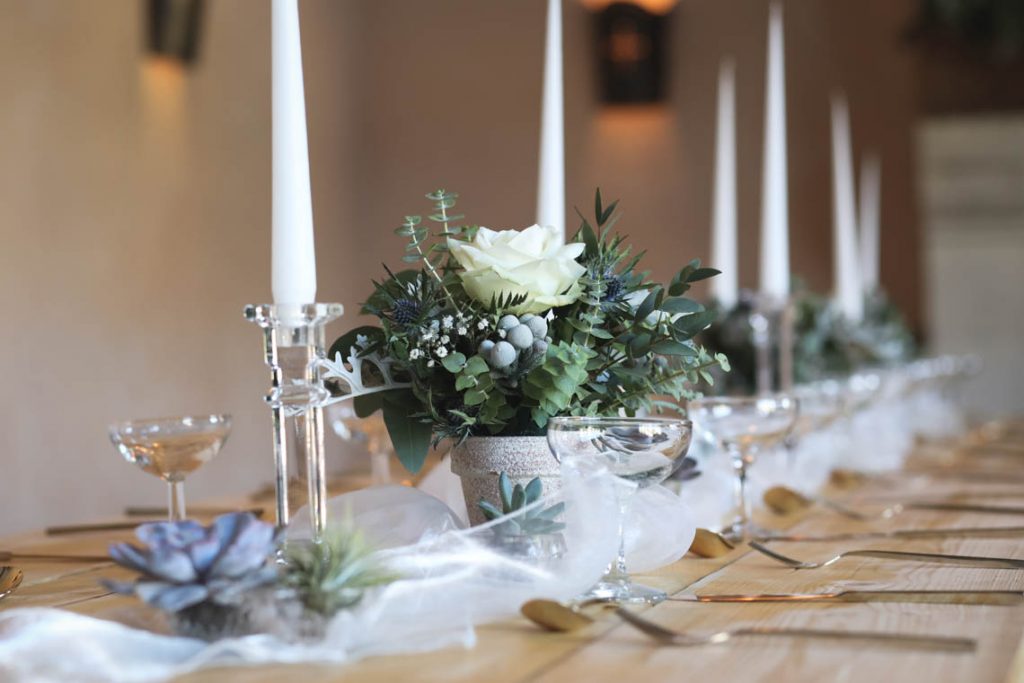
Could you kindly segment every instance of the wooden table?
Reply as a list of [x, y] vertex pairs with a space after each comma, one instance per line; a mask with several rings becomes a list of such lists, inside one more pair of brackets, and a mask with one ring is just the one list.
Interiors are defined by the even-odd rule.
[[[454, 648], [421, 655], [379, 657], [340, 667], [307, 665], [205, 670], [180, 679], [189, 682], [211, 681], [268, 682], [290, 679], [306, 681], [485, 681], [492, 683], [538, 681], [782, 681], [789, 682], [976, 681], [1024, 680], [1024, 656], [1017, 652], [1024, 626], [1024, 606], [970, 606], [878, 603], [798, 605], [757, 604], [699, 604], [666, 602], [647, 611], [646, 616], [673, 629], [705, 632], [742, 625], [761, 625], [912, 632], [977, 638], [980, 647], [971, 655], [794, 639], [744, 639], [727, 645], [690, 648], [661, 647], [610, 615], [583, 631], [572, 634], [545, 634], [521, 618], [478, 628], [479, 643], [472, 650]], [[1024, 571], [963, 568], [851, 557], [824, 569], [795, 571], [742, 547], [718, 559], [686, 558], [640, 580], [673, 593], [817, 592], [835, 589], [1024, 589]], [[925, 468], [927, 475], [907, 471], [840, 494], [853, 504], [868, 497], [947, 496], [992, 504], [1024, 506], [1024, 437], [966, 450], [949, 446], [920, 448], [911, 466]], [[0, 603], [0, 610], [29, 606], [57, 606], [79, 613], [124, 620], [139, 612], [137, 600], [109, 594], [96, 583], [100, 577], [127, 577], [126, 573], [110, 564], [82, 565], [19, 562], [26, 575], [21, 589]], [[896, 528], [1024, 525], [1024, 516], [920, 511], [909, 511], [889, 521], [854, 522], [824, 510], [813, 509], [796, 516], [766, 520], [808, 534]], [[866, 547], [1024, 558], [1024, 536], [1000, 538], [952, 538], [893, 541], [859, 541], [772, 544], [782, 552], [804, 559], [824, 559], [847, 549]], [[102, 553], [110, 541], [130, 538], [129, 531], [51, 538], [35, 532], [1, 540], [0, 549]], [[970, 480], [947, 475], [951, 471], [990, 473]]]

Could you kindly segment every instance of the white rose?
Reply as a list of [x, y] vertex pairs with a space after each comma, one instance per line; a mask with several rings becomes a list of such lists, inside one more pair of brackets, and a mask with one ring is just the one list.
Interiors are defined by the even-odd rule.
[[449, 239], [448, 244], [452, 255], [462, 267], [461, 278], [467, 294], [481, 303], [489, 304], [493, 298], [508, 294], [527, 296], [526, 302], [509, 311], [515, 314], [539, 313], [555, 307], [571, 304], [581, 296], [580, 278], [587, 270], [576, 261], [586, 247], [581, 243], [563, 244], [561, 232], [552, 227], [535, 225], [521, 231], [511, 230], [496, 231], [480, 227], [472, 243]]

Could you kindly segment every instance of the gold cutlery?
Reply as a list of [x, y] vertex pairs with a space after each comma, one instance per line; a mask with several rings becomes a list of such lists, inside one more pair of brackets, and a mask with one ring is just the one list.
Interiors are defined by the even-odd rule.
[[95, 523], [51, 526], [45, 528], [45, 534], [50, 536], [57, 535], [67, 535], [81, 533], [88, 533], [104, 531], [129, 530], [133, 530], [141, 524], [151, 522], [166, 521], [166, 518], [161, 520], [141, 520], [104, 523]]
[[815, 536], [796, 534], [775, 534], [757, 537], [755, 541], [762, 542], [778, 541], [783, 542], [827, 542], [853, 540], [892, 539], [910, 539], [956, 537], [986, 537], [990, 538], [1009, 537], [1024, 535], [1024, 526], [998, 526], [990, 527], [935, 528], [931, 529], [901, 529], [885, 531], [845, 532]]
[[[46, 535], [67, 535], [79, 533], [88, 533], [104, 531], [131, 530], [144, 523], [167, 522], [166, 517], [151, 519], [141, 519], [101, 523], [90, 523], [50, 526], [45, 529]], [[224, 508], [205, 508], [189, 509], [190, 515], [199, 516], [213, 516], [224, 513], [233, 512], [248, 512], [260, 518], [264, 512], [263, 508], [256, 507], [243, 510]], [[125, 510], [127, 516], [156, 516], [166, 511], [157, 508], [135, 507], [130, 507]]]
[[941, 604], [988, 605], [1017, 605], [1024, 602], [1024, 591], [996, 590], [955, 590], [951, 591], [935, 590], [853, 590], [822, 593], [789, 594], [711, 595], [683, 595], [671, 596], [666, 600], [678, 602], [705, 603], [800, 602], [833, 602], [856, 603], [886, 602]]
[[21, 585], [23, 578], [23, 573], [21, 569], [10, 566], [2, 566], [0, 569], [0, 601], [15, 591]]
[[846, 557], [863, 557], [877, 559], [888, 559], [953, 565], [967, 567], [1024, 569], [1024, 560], [1008, 558], [908, 552], [870, 549], [847, 551], [822, 562], [811, 562], [798, 560], [774, 551], [755, 541], [748, 543], [755, 550], [794, 569], [815, 569], [829, 566]]
[[96, 555], [58, 554], [0, 551], [0, 562], [15, 560], [46, 562], [78, 562], [89, 563], [112, 562], [108, 556]]
[[708, 558], [716, 558], [727, 554], [735, 549], [735, 545], [726, 539], [721, 534], [702, 528], [698, 528], [695, 533], [695, 536], [689, 551], [701, 557]]
[[[616, 607], [615, 612], [624, 621], [649, 636], [666, 645], [691, 646], [722, 644], [740, 637], [788, 637], [873, 642], [884, 645], [914, 647], [952, 652], [973, 651], [977, 643], [972, 639], [880, 632], [821, 630], [816, 629], [761, 627], [747, 627], [707, 634], [694, 634], [671, 631], [621, 607]], [[528, 619], [550, 631], [567, 632], [578, 630], [594, 623], [594, 619], [581, 611], [579, 607], [574, 607], [550, 600], [539, 599], [529, 601], [522, 606], [521, 613]]]
[[889, 519], [907, 510], [949, 511], [997, 514], [1024, 514], [1024, 507], [1002, 506], [955, 502], [906, 502], [892, 504], [882, 510], [872, 513], [858, 511], [836, 501], [824, 497], [808, 496], [783, 486], [775, 486], [767, 490], [763, 496], [764, 503], [776, 514], [788, 514], [805, 509], [817, 504], [827, 508], [843, 516], [860, 521], [868, 521], [878, 519]]
[[[260, 507], [255, 507], [242, 510], [233, 507], [201, 506], [188, 506], [188, 513], [190, 517], [212, 517], [224, 514], [241, 511], [246, 511], [251, 513], [258, 517], [262, 517], [264, 513], [264, 508]], [[128, 517], [159, 517], [166, 514], [166, 507], [130, 506], [125, 508], [124, 515]]]
[[797, 628], [761, 627], [744, 627], [707, 634], [695, 634], [672, 631], [645, 619], [630, 611], [620, 607], [615, 611], [624, 621], [663, 644], [681, 646], [720, 645], [741, 637], [777, 637], [823, 639], [842, 641], [872, 642], [887, 646], [898, 646], [952, 652], [972, 652], [976, 647], [976, 641], [972, 639], [953, 637], [895, 633], [875, 631], [845, 631]]

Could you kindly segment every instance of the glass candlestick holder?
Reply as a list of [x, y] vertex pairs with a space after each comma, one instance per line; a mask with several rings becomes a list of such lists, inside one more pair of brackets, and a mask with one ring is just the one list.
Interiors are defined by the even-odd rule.
[[325, 325], [343, 314], [343, 306], [337, 303], [312, 303], [308, 304], [259, 304], [245, 306], [244, 317], [259, 326], [263, 332], [264, 361], [271, 371], [271, 387], [264, 399], [271, 409], [273, 430], [272, 434], [275, 471], [276, 523], [280, 529], [288, 524], [290, 516], [288, 494], [289, 466], [293, 457], [298, 468], [303, 470], [307, 481], [312, 535], [314, 540], [322, 538], [326, 523], [326, 465], [324, 448], [323, 407], [330, 395], [323, 383], [321, 364], [325, 356]]
[[794, 382], [794, 342], [795, 308], [791, 298], [780, 300], [764, 296], [759, 296], [749, 321], [753, 334], [756, 368], [756, 390], [758, 395], [765, 395], [778, 391], [787, 392], [792, 390]]

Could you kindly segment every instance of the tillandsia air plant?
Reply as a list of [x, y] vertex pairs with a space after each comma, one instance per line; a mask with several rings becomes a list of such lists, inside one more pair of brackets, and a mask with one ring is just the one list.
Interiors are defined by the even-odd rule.
[[[527, 508], [537, 502], [542, 497], [542, 483], [540, 478], [534, 478], [524, 486], [520, 484], [513, 485], [507, 473], [503, 472], [499, 476], [498, 486], [501, 505], [501, 509], [486, 500], [480, 500], [478, 506], [488, 521], [498, 520]], [[537, 535], [558, 533], [563, 530], [565, 525], [558, 521], [558, 517], [565, 511], [565, 502], [560, 502], [548, 507], [535, 506], [513, 519], [509, 519], [495, 527], [495, 532], [501, 535]]]
[[342, 609], [350, 608], [359, 604], [369, 589], [385, 585], [397, 579], [396, 575], [382, 567], [373, 556], [372, 549], [360, 532], [345, 524], [340, 530], [333, 531], [319, 543], [302, 544], [286, 547], [284, 568], [282, 574], [282, 585], [294, 591], [307, 608], [319, 614], [329, 616]]
[[380, 325], [356, 328], [336, 341], [328, 354], [339, 365], [353, 353], [387, 359], [388, 372], [404, 386], [355, 398], [355, 412], [364, 417], [380, 409], [401, 462], [414, 473], [421, 467], [431, 444], [449, 438], [457, 443], [471, 436], [534, 436], [544, 434], [548, 420], [555, 415], [609, 415], [678, 410], [678, 402], [691, 396], [699, 380], [712, 381], [711, 369], [728, 367], [725, 355], [711, 356], [692, 339], [712, 321], [713, 314], [685, 295], [692, 283], [717, 275], [717, 271], [690, 260], [666, 285], [652, 282], [638, 267], [644, 253], [634, 253], [623, 237], [613, 233], [617, 202], [605, 206], [597, 191], [594, 221], [585, 219], [571, 241], [565, 244], [559, 230], [545, 226], [499, 231], [462, 224], [463, 216], [454, 213], [457, 194], [442, 190], [427, 195], [435, 209], [428, 217], [408, 216], [395, 232], [407, 240], [405, 261], [415, 267], [398, 272], [387, 269], [361, 311], [378, 319]]

